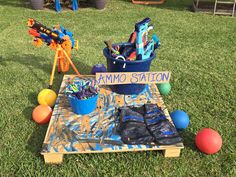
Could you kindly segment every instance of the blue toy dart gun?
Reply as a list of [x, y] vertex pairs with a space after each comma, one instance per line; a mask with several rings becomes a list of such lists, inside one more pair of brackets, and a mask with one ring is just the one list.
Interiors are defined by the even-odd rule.
[[[73, 11], [78, 10], [78, 1], [76, 0], [71, 0], [72, 2], [72, 9]], [[57, 12], [60, 12], [61, 10], [60, 0], [55, 0], [55, 8]]]
[[[28, 22], [28, 27], [30, 27], [29, 34], [35, 37], [35, 39], [34, 41], [36, 46], [40, 46], [42, 42], [44, 42], [48, 45], [53, 47], [57, 44], [63, 44], [65, 41], [65, 37], [68, 36], [71, 43], [71, 49], [75, 47], [76, 48], [78, 47], [76, 46], [75, 45], [75, 41], [73, 37], [73, 33], [66, 29], [61, 25], [57, 25], [52, 28], [52, 29], [47, 27], [33, 19], [29, 19]], [[53, 45], [54, 43], [55, 45]], [[70, 51], [69, 52], [70, 54]]]
[[[145, 18], [145, 19], [135, 24], [135, 31], [137, 35], [136, 40], [136, 59], [139, 60], [144, 60], [150, 58], [151, 55], [154, 50], [160, 46], [160, 42], [158, 37], [155, 35], [152, 36], [152, 40], [150, 41], [147, 40], [148, 32], [153, 29], [153, 26], [150, 26], [149, 24], [151, 20], [150, 18]], [[143, 40], [143, 36], [145, 35], [146, 44], [144, 44]]]
[[54, 76], [57, 63], [58, 63], [58, 72], [67, 72], [71, 65], [74, 70], [79, 77], [81, 75], [71, 60], [71, 52], [73, 48], [78, 49], [78, 41], [76, 41], [76, 46], [75, 44], [75, 40], [74, 40], [72, 32], [66, 30], [63, 26], [59, 25], [54, 26], [52, 29], [47, 27], [33, 19], [29, 19], [27, 23], [27, 26], [31, 29], [29, 29], [28, 33], [34, 37], [34, 45], [38, 47], [42, 45], [44, 43], [46, 43], [51, 49], [56, 51], [55, 58], [54, 56], [53, 68], [51, 74], [49, 85], [49, 88], [51, 88], [53, 83]]

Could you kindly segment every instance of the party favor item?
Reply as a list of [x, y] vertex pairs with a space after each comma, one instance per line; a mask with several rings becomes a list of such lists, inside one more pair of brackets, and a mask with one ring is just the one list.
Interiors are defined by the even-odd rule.
[[82, 115], [91, 113], [92, 112], [96, 109], [96, 105], [98, 97], [99, 87], [95, 84], [95, 80], [89, 79], [91, 80], [86, 80], [81, 79], [74, 81], [74, 82], [67, 86], [66, 91], [65, 91], [67, 95], [71, 106], [74, 113], [78, 114], [82, 114]]

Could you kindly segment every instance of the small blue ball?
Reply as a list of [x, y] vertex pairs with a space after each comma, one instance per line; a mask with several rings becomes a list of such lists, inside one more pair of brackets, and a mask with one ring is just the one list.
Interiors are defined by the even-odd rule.
[[177, 129], [186, 129], [188, 127], [190, 119], [189, 121], [189, 117], [187, 113], [181, 110], [175, 110], [177, 111], [173, 111], [170, 115], [172, 120], [174, 124]]
[[106, 72], [106, 66], [105, 68], [104, 64], [98, 64], [94, 65], [91, 71], [91, 74], [95, 75], [97, 72]]

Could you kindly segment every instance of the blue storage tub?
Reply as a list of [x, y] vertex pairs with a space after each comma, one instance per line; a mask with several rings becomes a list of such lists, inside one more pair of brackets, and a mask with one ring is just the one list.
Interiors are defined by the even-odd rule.
[[[152, 53], [150, 58], [145, 60], [125, 61], [117, 59], [114, 58], [110, 53], [108, 48], [104, 48], [103, 53], [107, 60], [107, 68], [108, 72], [147, 72], [150, 70], [150, 66], [153, 59], [155, 59], [156, 55], [155, 53]], [[112, 91], [117, 93], [126, 95], [137, 94], [141, 93], [145, 88], [145, 84], [118, 84], [116, 85], [112, 85], [109, 87], [113, 90]], [[122, 43], [120, 44], [113, 44], [116, 45], [120, 45], [120, 47], [124, 47], [134, 45], [130, 43]]]
[[72, 108], [72, 111], [77, 114], [82, 114], [80, 115], [88, 114], [92, 112], [96, 109], [97, 106], [98, 94], [93, 97], [83, 100], [81, 100], [74, 96], [70, 95], [68, 95], [68, 97], [70, 104]]

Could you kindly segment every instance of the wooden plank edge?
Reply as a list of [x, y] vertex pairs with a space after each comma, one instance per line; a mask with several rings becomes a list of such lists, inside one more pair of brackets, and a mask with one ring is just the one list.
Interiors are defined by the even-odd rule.
[[[47, 144], [47, 138], [49, 134], [50, 128], [54, 121], [51, 117], [47, 130], [46, 133], [43, 143], [43, 144]], [[63, 77], [63, 81], [66, 77], [66, 76], [65, 74]], [[54, 110], [53, 109], [52, 116], [54, 114]], [[63, 83], [62, 81], [60, 88], [61, 88], [61, 87]], [[56, 101], [57, 103], [58, 100], [58, 96]]]
[[179, 157], [180, 155], [181, 149], [166, 149], [164, 152], [164, 156], [165, 158], [174, 157]]
[[[184, 148], [183, 144], [182, 146], [166, 146], [158, 148], [146, 148], [138, 149], [140, 148], [125, 149], [107, 150], [109, 149], [103, 150], [98, 150], [100, 151], [96, 150], [92, 151], [92, 150], [79, 151], [63, 152], [47, 152], [49, 153], [45, 152], [42, 152], [41, 155], [54, 154], [80, 154], [97, 153], [104, 153], [121, 152], [129, 152], [146, 151], [158, 151], [175, 150], [179, 150], [184, 149]], [[181, 142], [180, 144], [182, 144]]]
[[45, 153], [44, 155], [43, 153], [45, 163], [55, 164], [59, 164], [63, 162], [63, 154], [59, 153]]

